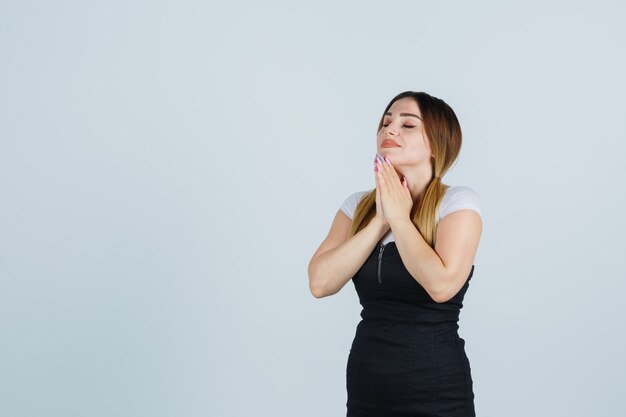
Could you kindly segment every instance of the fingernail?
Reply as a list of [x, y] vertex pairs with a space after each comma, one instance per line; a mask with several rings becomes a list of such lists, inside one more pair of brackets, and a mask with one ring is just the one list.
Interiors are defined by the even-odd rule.
[[386, 162], [390, 164], [391, 164], [391, 160], [386, 156], [384, 157]]

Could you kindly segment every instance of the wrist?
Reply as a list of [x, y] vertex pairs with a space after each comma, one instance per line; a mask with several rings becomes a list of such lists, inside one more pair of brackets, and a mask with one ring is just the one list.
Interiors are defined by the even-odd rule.
[[410, 218], [406, 217], [407, 218], [401, 218], [390, 221], [390, 227], [392, 230], [402, 228], [409, 226], [413, 226], [413, 222]]
[[375, 217], [371, 220], [370, 224], [374, 229], [378, 231], [379, 234], [384, 235], [390, 228], [390, 224], [386, 223], [381, 219], [377, 217]]

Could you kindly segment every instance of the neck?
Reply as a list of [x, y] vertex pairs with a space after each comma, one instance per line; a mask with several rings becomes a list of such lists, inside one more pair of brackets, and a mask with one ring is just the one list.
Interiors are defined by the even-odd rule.
[[433, 174], [432, 168], [429, 166], [419, 166], [405, 167], [400, 165], [395, 167], [399, 177], [405, 176], [408, 182], [408, 187], [414, 204], [418, 203], [423, 197], [429, 184], [430, 184]]

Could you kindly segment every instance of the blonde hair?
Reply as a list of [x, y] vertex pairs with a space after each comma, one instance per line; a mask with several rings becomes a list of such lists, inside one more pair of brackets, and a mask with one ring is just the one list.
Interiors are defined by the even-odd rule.
[[[411, 209], [410, 218], [426, 242], [434, 249], [437, 229], [436, 215], [440, 203], [449, 186], [442, 183], [441, 179], [458, 158], [462, 143], [462, 134], [460, 125], [455, 113], [449, 105], [442, 100], [423, 92], [406, 91], [393, 98], [385, 109], [378, 125], [378, 132], [382, 128], [384, 116], [395, 101], [407, 97], [414, 98], [420, 110], [426, 135], [430, 143], [433, 154], [432, 162], [433, 176], [422, 198]], [[366, 226], [376, 216], [376, 190], [375, 188], [362, 197], [355, 210], [349, 236], [353, 236]]]

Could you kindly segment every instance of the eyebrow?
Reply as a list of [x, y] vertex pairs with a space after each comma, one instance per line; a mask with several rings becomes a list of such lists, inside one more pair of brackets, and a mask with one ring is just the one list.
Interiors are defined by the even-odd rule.
[[[400, 116], [405, 117], [409, 116], [417, 118], [420, 120], [422, 120], [422, 118], [414, 114], [410, 113], [400, 113]], [[385, 112], [385, 116], [391, 116], [392, 114], [391, 112], [387, 112], [386, 114]]]

